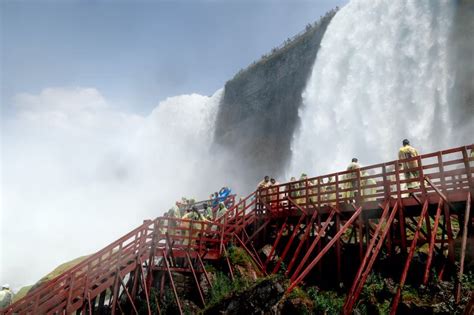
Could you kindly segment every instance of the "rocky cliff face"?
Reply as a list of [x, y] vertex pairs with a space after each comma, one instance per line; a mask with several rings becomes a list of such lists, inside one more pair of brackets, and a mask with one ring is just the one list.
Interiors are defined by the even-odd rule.
[[215, 143], [215, 148], [228, 153], [234, 169], [239, 170], [237, 177], [241, 179], [241, 184], [247, 185], [254, 182], [265, 174], [277, 176], [283, 171], [290, 157], [290, 147], [293, 134], [298, 125], [298, 110], [302, 102], [302, 94], [320, 45], [321, 40], [327, 27], [336, 11], [329, 13], [314, 25], [308, 26], [306, 32], [298, 36], [293, 41], [287, 41], [283, 47], [273, 52], [237, 75], [225, 84], [225, 93], [220, 104], [216, 122]]

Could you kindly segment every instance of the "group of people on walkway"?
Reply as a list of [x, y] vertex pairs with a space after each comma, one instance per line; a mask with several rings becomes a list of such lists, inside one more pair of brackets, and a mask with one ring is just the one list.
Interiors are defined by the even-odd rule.
[[217, 232], [219, 223], [223, 224], [225, 216], [228, 210], [226, 205], [231, 193], [231, 189], [227, 187], [223, 187], [219, 192], [214, 193], [208, 201], [197, 203], [192, 199], [183, 198], [175, 203], [173, 207], [168, 210], [164, 215], [167, 219], [163, 220], [161, 229], [163, 234], [167, 233], [171, 236], [178, 235], [182, 245], [187, 245], [195, 243], [195, 239], [199, 237], [202, 231], [208, 231]]
[[[322, 205], [334, 205], [338, 200], [349, 203], [354, 203], [358, 197], [363, 198], [364, 201], [372, 201], [376, 200], [377, 190], [377, 181], [368, 172], [361, 170], [358, 158], [354, 157], [346, 168], [346, 172], [342, 175], [335, 175], [324, 178], [319, 184], [319, 178], [309, 179], [306, 173], [302, 173], [298, 181], [295, 176], [290, 178], [289, 184], [281, 185], [273, 178], [266, 176], [257, 186], [259, 193], [260, 200], [271, 206], [272, 208], [282, 202], [290, 201], [300, 205], [302, 204], [322, 202]], [[411, 146], [408, 139], [404, 139], [398, 153], [399, 167], [406, 183], [402, 185], [402, 190], [419, 188], [420, 184], [419, 180], [418, 162], [414, 158], [418, 156], [417, 150]], [[336, 190], [340, 192], [336, 197]], [[318, 201], [318, 194], [321, 196]]]

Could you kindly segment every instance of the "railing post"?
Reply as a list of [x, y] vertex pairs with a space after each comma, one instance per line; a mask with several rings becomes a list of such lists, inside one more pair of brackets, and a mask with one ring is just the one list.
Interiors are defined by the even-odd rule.
[[[467, 151], [467, 147], [464, 147], [462, 151], [464, 164], [465, 166], [467, 177], [470, 192], [474, 197], [474, 181], [473, 176], [471, 170], [468, 152]], [[470, 150], [474, 150], [474, 147], [473, 149]], [[472, 162], [473, 163], [474, 165], [474, 162]]]
[[391, 189], [390, 188], [391, 186], [388, 181], [387, 174], [387, 170], [385, 162], [382, 167], [383, 180], [384, 194], [384, 199], [386, 200], [390, 200]]
[[306, 209], [308, 209], [309, 203], [309, 182], [307, 176], [305, 179], [305, 190], [306, 198], [305, 203]]
[[441, 151], [437, 155], [438, 160], [438, 164], [440, 173], [440, 178], [441, 186], [440, 190], [443, 192], [447, 199], [445, 200], [444, 207], [444, 214], [445, 220], [444, 220], [446, 227], [448, 243], [448, 258], [453, 264], [455, 259], [454, 256], [454, 243], [452, 230], [450, 210], [450, 204], [447, 193], [445, 179], [444, 169], [444, 165]]
[[357, 187], [357, 197], [355, 198], [357, 203], [357, 205], [361, 205], [362, 201], [363, 201], [362, 192], [361, 185], [362, 187], [361, 178], [361, 173], [359, 169], [356, 169], [355, 172], [356, 172], [356, 176], [357, 180], [356, 179]]
[[115, 270], [116, 270], [115, 277], [113, 292], [112, 297], [113, 299], [112, 304], [111, 315], [115, 315], [118, 299], [118, 295], [119, 277], [120, 269], [119, 267], [120, 263], [120, 259], [122, 252], [122, 243], [121, 245], [120, 243], [119, 248], [117, 255], [117, 262]]
[[401, 242], [401, 247], [403, 254], [406, 254], [406, 233], [405, 224], [404, 209], [402, 201], [401, 193], [400, 174], [400, 163], [397, 161], [395, 164], [395, 173], [397, 192], [397, 201], [399, 204], [400, 208], [398, 212], [399, 216], [399, 223]]
[[65, 308], [67, 314], [68, 313], [68, 309], [71, 303], [72, 295], [72, 289], [74, 285], [74, 273], [71, 273], [69, 283], [69, 289], [67, 301]]
[[91, 263], [90, 261], [87, 265], [86, 273], [85, 278], [85, 282], [83, 294], [83, 303], [85, 303], [88, 296], [89, 291], [88, 286], [89, 288], [89, 275], [91, 268]]
[[[146, 281], [146, 288], [151, 288], [152, 279], [153, 275], [152, 268], [153, 268], [155, 253], [157, 240], [160, 232], [159, 227], [160, 218], [153, 221], [152, 243], [151, 241], [149, 256], [148, 261], [148, 269]], [[170, 220], [167, 220], [168, 225], [170, 224]], [[166, 231], [168, 231], [168, 227], [166, 227]], [[168, 232], [166, 232], [166, 236], [168, 236]], [[170, 240], [169, 239], [168, 237], [166, 241]], [[141, 259], [140, 261], [140, 266], [141, 264]], [[171, 246], [171, 244], [168, 245]]]
[[[321, 209], [321, 183], [322, 179], [323, 178], [319, 177], [317, 183], [318, 187], [317, 185], [318, 197], [317, 197], [318, 199], [317, 201], [318, 205], [318, 210]], [[315, 210], [316, 212], [316, 209]]]

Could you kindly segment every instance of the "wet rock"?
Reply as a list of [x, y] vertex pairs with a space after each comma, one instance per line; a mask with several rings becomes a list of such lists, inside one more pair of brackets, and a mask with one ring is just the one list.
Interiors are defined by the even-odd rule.
[[[211, 288], [204, 274], [205, 273], [201, 273], [199, 280], [199, 283], [204, 295], [204, 296], [208, 296], [211, 290]], [[215, 279], [215, 274], [211, 272], [208, 272], [208, 274], [209, 280], [212, 284]]]

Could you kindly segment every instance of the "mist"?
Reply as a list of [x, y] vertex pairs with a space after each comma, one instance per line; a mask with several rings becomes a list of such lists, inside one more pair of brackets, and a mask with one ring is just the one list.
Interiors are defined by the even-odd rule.
[[144, 116], [118, 111], [96, 88], [47, 88], [36, 94], [18, 94], [14, 100], [15, 110], [13, 115], [4, 118], [2, 140], [4, 149], [2, 156], [3, 171], [2, 178], [2, 226], [0, 283], [8, 283], [15, 289], [34, 283], [58, 265], [79, 256], [93, 253], [140, 224], [145, 219], [152, 219], [163, 214], [182, 196], [204, 199], [224, 184], [226, 179], [211, 174], [219, 157], [218, 152], [210, 152], [215, 118], [222, 91], [218, 91], [211, 97], [195, 94], [172, 97], [160, 102], [150, 114]]

